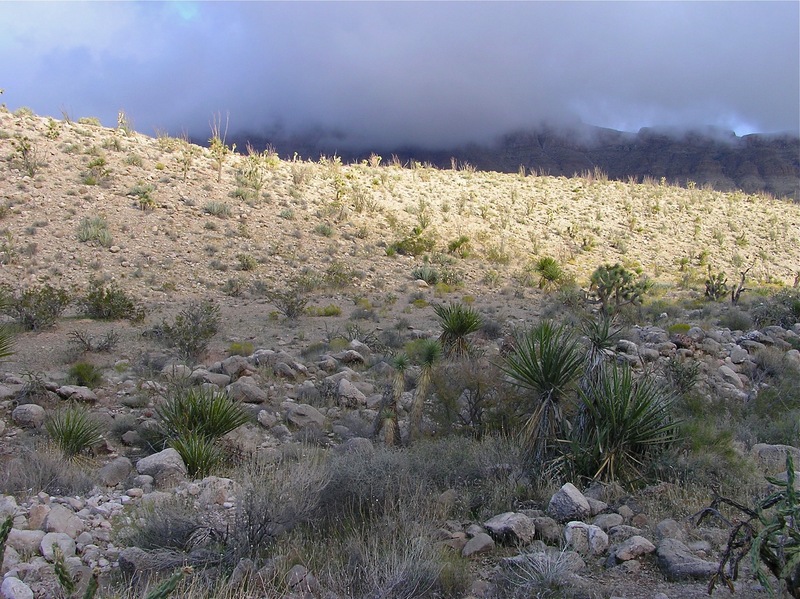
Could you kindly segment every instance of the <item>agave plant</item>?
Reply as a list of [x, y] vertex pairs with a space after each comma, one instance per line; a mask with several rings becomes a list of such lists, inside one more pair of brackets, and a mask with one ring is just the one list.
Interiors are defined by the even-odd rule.
[[564, 413], [563, 406], [573, 385], [579, 377], [584, 361], [579, 340], [563, 325], [556, 326], [552, 321], [545, 321], [529, 330], [515, 335], [514, 350], [506, 356], [500, 367], [518, 387], [530, 393], [530, 409], [525, 426], [524, 433], [532, 447], [534, 460], [545, 459], [550, 452], [564, 423]]
[[444, 354], [449, 358], [461, 358], [469, 356], [472, 351], [472, 346], [466, 336], [479, 330], [482, 325], [482, 320], [479, 314], [474, 309], [459, 303], [455, 303], [448, 306], [437, 304], [433, 305], [434, 310], [440, 321], [442, 332], [439, 338]]
[[70, 407], [54, 414], [45, 424], [46, 430], [53, 441], [62, 451], [66, 459], [70, 460], [83, 453], [102, 440], [101, 429], [99, 423], [93, 420], [85, 408]]
[[209, 439], [217, 439], [246, 423], [249, 419], [242, 407], [228, 398], [225, 394], [198, 388], [193, 388], [172, 397], [158, 407], [156, 411], [161, 423], [161, 428], [167, 438], [175, 439], [188, 433], [194, 433]]
[[439, 341], [428, 339], [423, 342], [420, 349], [420, 362], [421, 370], [418, 378], [410, 413], [409, 424], [409, 440], [418, 435], [420, 430], [425, 399], [427, 395], [431, 380], [434, 365], [438, 362], [442, 354], [442, 348]]
[[652, 377], [634, 379], [630, 366], [604, 365], [586, 390], [581, 390], [580, 396], [587, 415], [587, 425], [578, 431], [574, 438], [579, 471], [593, 478], [612, 481], [630, 478], [640, 473], [648, 456], [669, 446], [676, 438], [678, 424], [670, 415], [675, 398], [668, 390]]

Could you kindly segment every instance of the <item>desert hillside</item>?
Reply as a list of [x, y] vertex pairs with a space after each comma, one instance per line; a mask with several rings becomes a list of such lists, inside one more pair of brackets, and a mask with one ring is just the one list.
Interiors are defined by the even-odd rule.
[[800, 452], [800, 204], [764, 195], [609, 180], [600, 169], [576, 178], [483, 172], [461, 163], [448, 170], [374, 155], [354, 165], [330, 155], [311, 161], [230, 147], [217, 128], [206, 148], [166, 135], [147, 136], [133, 130], [121, 112], [117, 129], [103, 128], [95, 119], [57, 120], [0, 109], [0, 598], [75, 598], [350, 599], [695, 598], [735, 590], [738, 597], [799, 596], [797, 465]]

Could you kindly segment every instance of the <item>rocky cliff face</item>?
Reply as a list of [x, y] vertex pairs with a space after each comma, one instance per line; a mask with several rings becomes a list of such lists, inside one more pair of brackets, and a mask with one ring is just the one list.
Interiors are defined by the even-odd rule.
[[295, 153], [308, 157], [336, 153], [346, 161], [364, 159], [373, 151], [387, 158], [394, 154], [404, 161], [413, 160], [432, 163], [442, 168], [450, 168], [452, 158], [482, 170], [516, 172], [522, 164], [531, 171], [556, 176], [571, 176], [599, 168], [613, 179], [621, 180], [650, 178], [685, 185], [691, 180], [699, 187], [707, 185], [721, 191], [743, 190], [748, 193], [768, 192], [776, 196], [800, 201], [800, 138], [788, 135], [775, 136], [753, 135], [738, 137], [732, 132], [716, 131], [681, 133], [644, 129], [634, 133], [584, 126], [578, 129], [558, 130], [545, 128], [535, 131], [522, 131], [504, 135], [492, 144], [434, 150], [419, 148], [386, 148], [370, 150], [344, 149], [298, 137], [290, 139], [261, 139], [243, 134], [241, 148], [247, 138], [258, 146], [271, 142], [283, 156]]

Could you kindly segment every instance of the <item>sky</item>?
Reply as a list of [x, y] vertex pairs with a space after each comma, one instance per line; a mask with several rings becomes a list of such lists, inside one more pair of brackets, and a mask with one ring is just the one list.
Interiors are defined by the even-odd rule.
[[418, 145], [431, 148], [486, 141], [506, 132], [539, 126], [579, 123], [630, 131], [646, 126], [684, 129], [711, 126], [742, 134], [786, 132], [800, 135], [800, 2], [84, 2], [5, 2], [0, 2], [0, 87], [6, 90], [1, 99], [11, 110], [25, 105], [42, 115], [94, 116], [113, 127], [122, 109], [138, 131], [152, 135], [157, 130], [207, 139], [213, 115], [220, 114], [232, 131], [330, 135], [354, 146]]

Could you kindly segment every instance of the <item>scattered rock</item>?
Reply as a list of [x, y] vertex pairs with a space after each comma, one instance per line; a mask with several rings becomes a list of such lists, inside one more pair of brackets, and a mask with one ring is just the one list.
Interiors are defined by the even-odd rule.
[[692, 579], [706, 579], [717, 571], [718, 564], [701, 559], [695, 556], [684, 543], [676, 539], [665, 538], [660, 541], [656, 549], [657, 561], [662, 572], [667, 579], [674, 581]]
[[572, 483], [567, 483], [562, 486], [560, 490], [553, 495], [548, 505], [547, 513], [558, 522], [566, 522], [572, 520], [583, 520], [590, 515], [591, 509], [587, 500], [579, 490]]
[[533, 520], [524, 514], [512, 512], [507, 512], [495, 516], [484, 523], [484, 527], [492, 536], [496, 540], [501, 543], [522, 544], [527, 544], [533, 541], [535, 532], [535, 525]]
[[481, 532], [472, 537], [463, 548], [462, 553], [462, 557], [469, 557], [475, 554], [489, 552], [493, 550], [495, 546], [494, 540], [488, 534]]
[[17, 406], [12, 412], [12, 421], [18, 426], [25, 428], [39, 428], [43, 426], [45, 419], [45, 412], [44, 408], [36, 404], [23, 404]]

